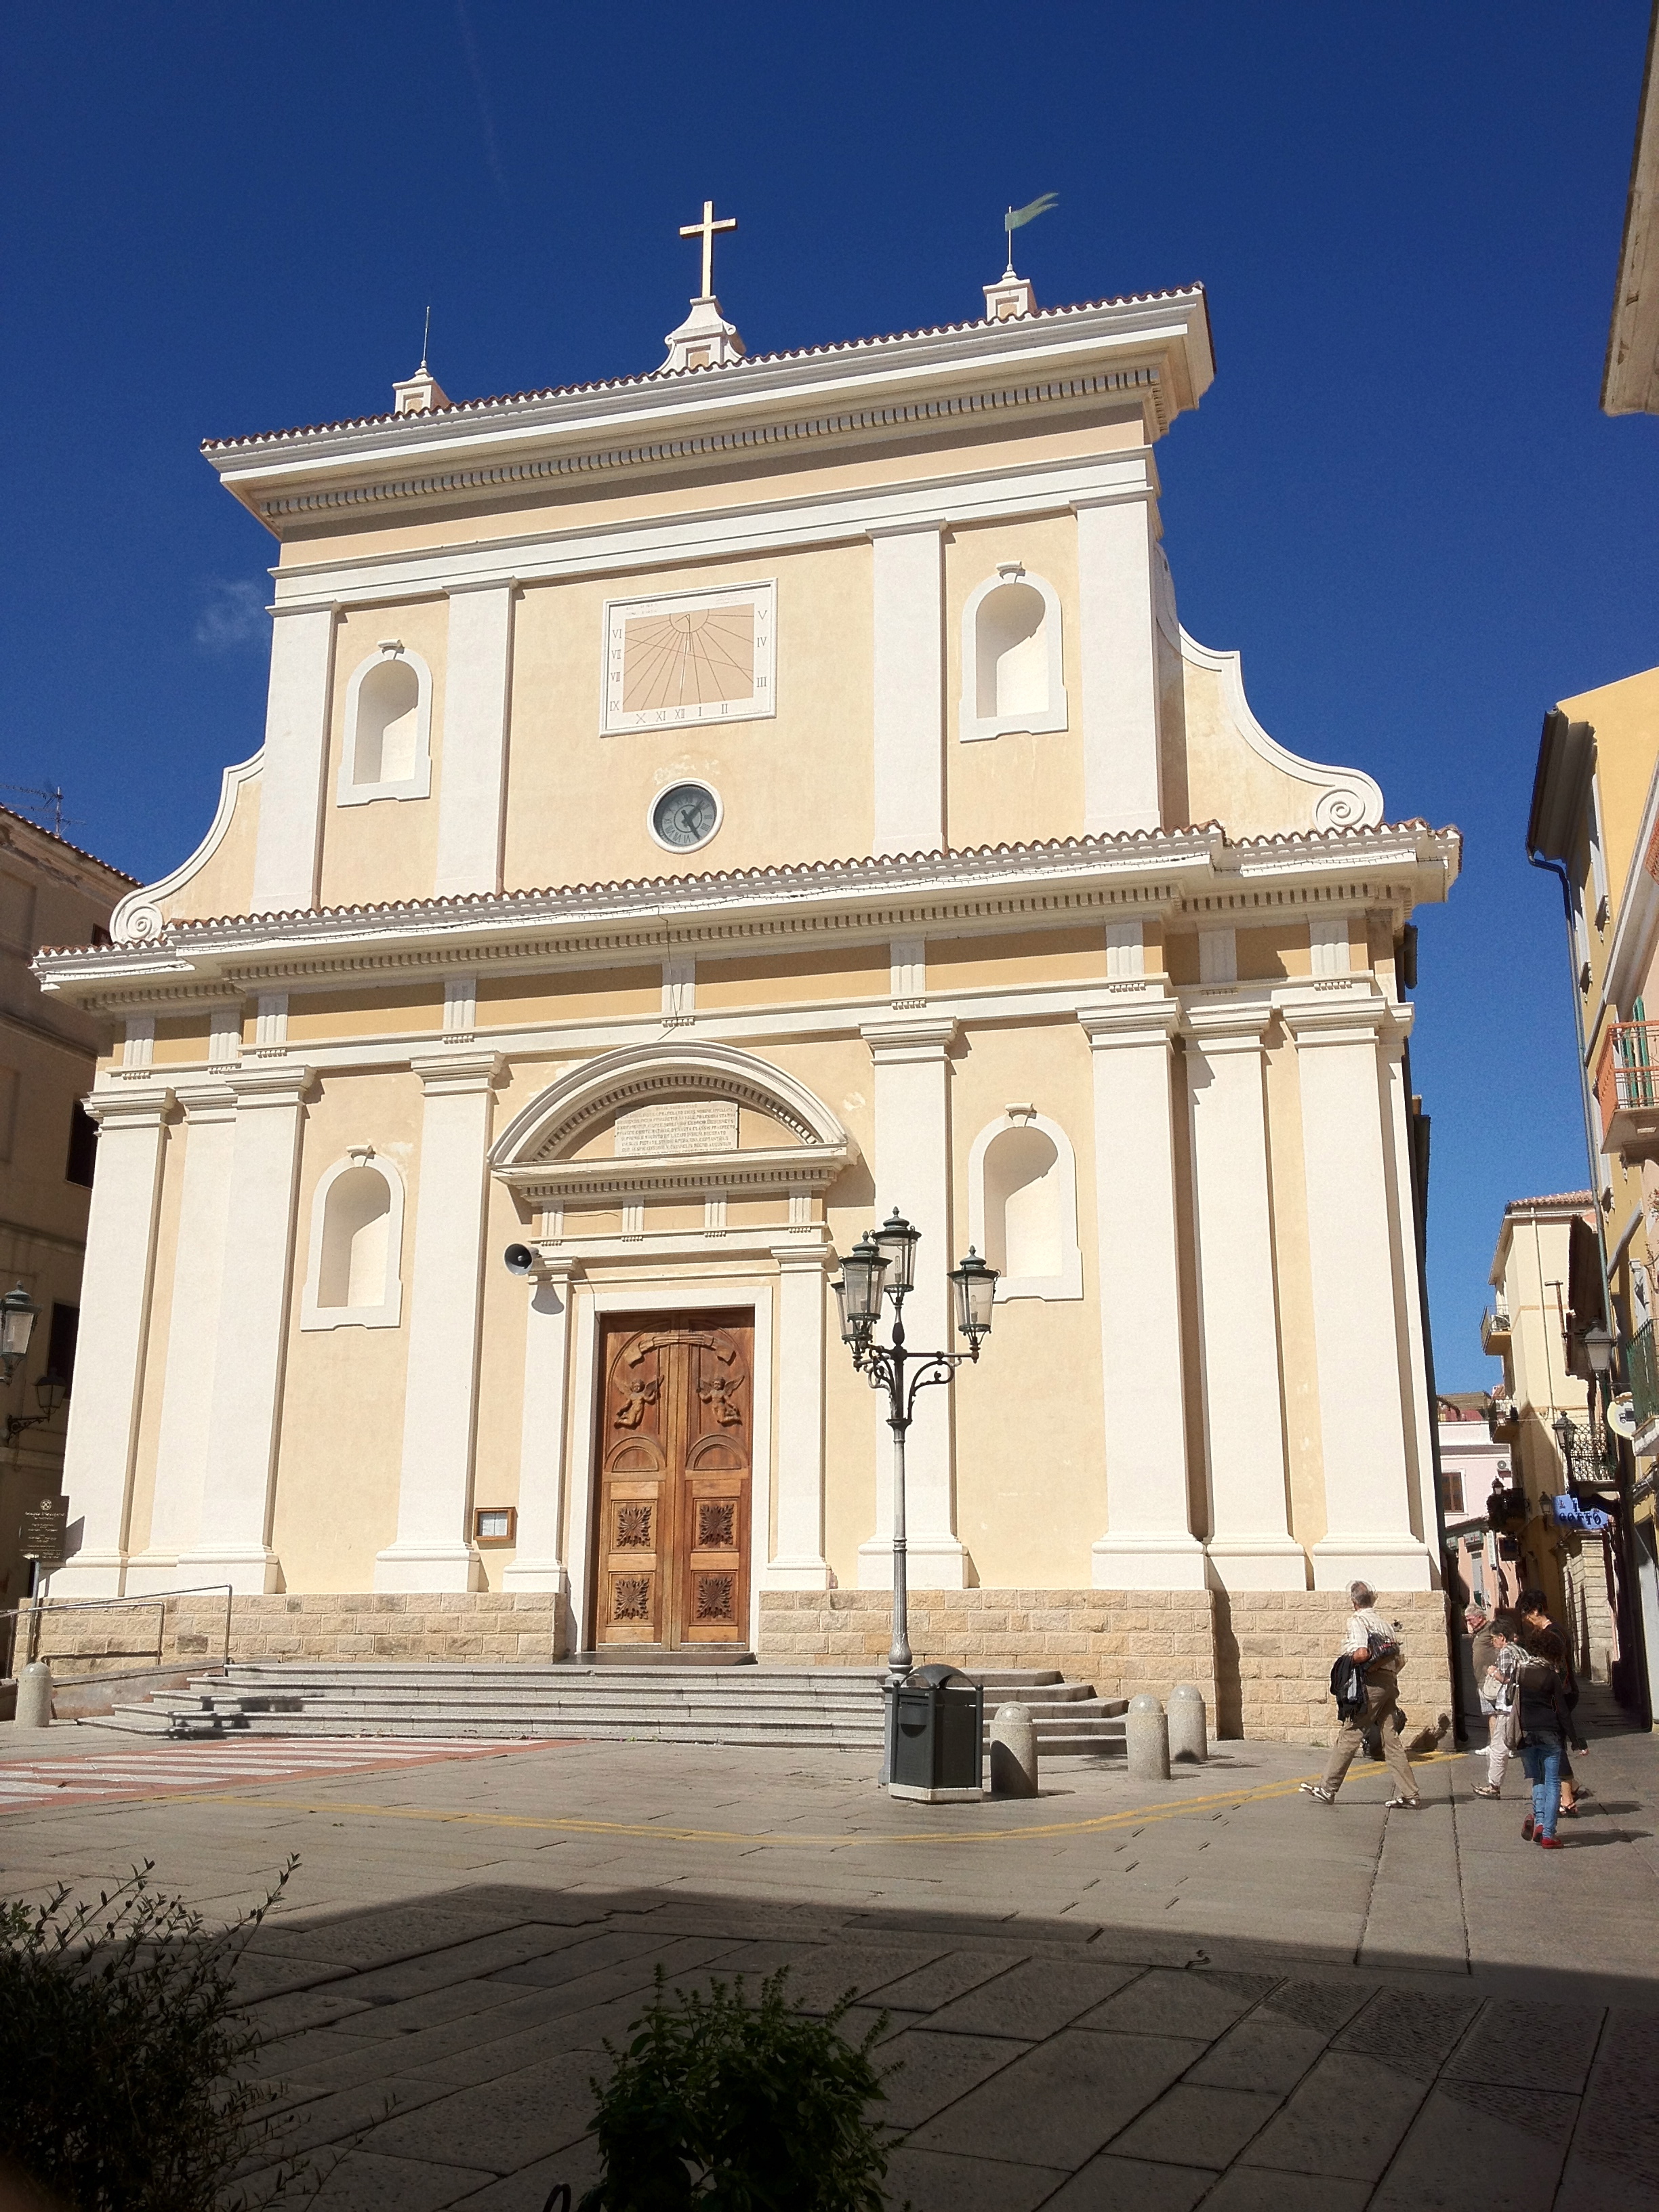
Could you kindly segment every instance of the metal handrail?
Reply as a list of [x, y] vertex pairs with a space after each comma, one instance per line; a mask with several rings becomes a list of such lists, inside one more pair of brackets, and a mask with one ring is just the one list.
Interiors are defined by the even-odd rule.
[[[57, 1600], [39, 1596], [19, 1607], [0, 1610], [0, 1621], [16, 1621], [27, 1617], [29, 1622], [27, 1654], [27, 1662], [33, 1662], [39, 1655], [41, 1624], [48, 1613], [113, 1608], [135, 1609], [155, 1607], [159, 1609], [155, 1662], [160, 1666], [165, 1638], [166, 1607], [169, 1601], [186, 1595], [225, 1594], [222, 1667], [228, 1667], [234, 1586], [217, 1583], [131, 1596], [91, 1600]], [[73, 1680], [90, 1681], [100, 1679], [94, 1675], [82, 1678], [65, 1678], [64, 1687]], [[143, 1655], [121, 1653], [108, 1656], [139, 1656]]]
[[1597, 1072], [1595, 1085], [1604, 1131], [1617, 1111], [1659, 1107], [1659, 1024], [1631, 1022], [1612, 1024], [1606, 1034]]

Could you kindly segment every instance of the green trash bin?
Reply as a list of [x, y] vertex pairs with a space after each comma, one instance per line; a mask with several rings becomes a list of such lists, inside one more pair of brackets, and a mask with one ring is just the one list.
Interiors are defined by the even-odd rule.
[[983, 1690], [958, 1670], [945, 1664], [932, 1664], [915, 1670], [903, 1682], [886, 1691], [890, 1700], [888, 1790], [890, 1796], [930, 1802], [982, 1800]]

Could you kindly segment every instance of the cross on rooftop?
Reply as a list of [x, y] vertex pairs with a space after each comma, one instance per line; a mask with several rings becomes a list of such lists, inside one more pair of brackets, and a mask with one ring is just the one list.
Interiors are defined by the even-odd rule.
[[702, 240], [702, 299], [709, 300], [714, 296], [712, 279], [714, 237], [716, 233], [736, 230], [738, 224], [736, 218], [715, 219], [713, 201], [704, 200], [701, 222], [678, 228], [681, 237], [700, 236]]

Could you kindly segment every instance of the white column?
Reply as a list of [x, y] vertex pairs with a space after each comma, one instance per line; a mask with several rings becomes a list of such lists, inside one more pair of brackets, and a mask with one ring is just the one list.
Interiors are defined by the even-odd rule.
[[1092, 1054], [1097, 1239], [1097, 1296], [1101, 1323], [1108, 1521], [1106, 1533], [1092, 1545], [1092, 1580], [1095, 1587], [1125, 1589], [1203, 1588], [1206, 1581], [1203, 1547], [1190, 1530], [1172, 1099], [1172, 1039], [1180, 1008], [1160, 983], [1121, 985], [1113, 1001], [1079, 1008]]
[[[780, 1276], [777, 1312], [776, 1485], [775, 1542], [765, 1574], [768, 1587], [823, 1591], [830, 1575], [823, 1553], [825, 1469], [824, 1391], [826, 1272], [830, 1254], [820, 1243], [811, 1247], [773, 1246]], [[757, 1492], [757, 1510], [763, 1510], [763, 1489]]]
[[[908, 1343], [920, 1352], [955, 1348], [947, 1271], [957, 1260], [951, 1237], [948, 1048], [957, 1032], [953, 1018], [878, 1021], [862, 1027], [874, 1064], [876, 1224], [896, 1206], [921, 1231], [915, 1289], [905, 1303]], [[965, 1584], [967, 1554], [954, 1529], [953, 1389], [942, 1387], [922, 1391], [907, 1445], [908, 1547], [911, 1588], [961, 1588]], [[891, 1586], [891, 1437], [877, 1400], [878, 1528], [860, 1551], [860, 1586]]]
[[896, 855], [942, 849], [945, 842], [944, 787], [944, 726], [945, 701], [942, 538], [938, 524], [873, 532], [874, 850], [878, 854]]
[[309, 909], [317, 902], [324, 782], [326, 769], [335, 626], [334, 609], [324, 606], [275, 614], [252, 906], [256, 914]]
[[1431, 1561], [1411, 1525], [1400, 1322], [1403, 1257], [1389, 1204], [1383, 1073], [1379, 1058], [1379, 1032], [1393, 1021], [1388, 1002], [1361, 989], [1353, 995], [1282, 1006], [1284, 1019], [1296, 1042], [1300, 1081], [1315, 1337], [1325, 1475], [1327, 1533], [1313, 1551], [1316, 1587], [1337, 1589], [1358, 1577], [1384, 1590], [1431, 1587]]
[[228, 1082], [180, 1084], [176, 1095], [185, 1115], [179, 1212], [157, 1448], [155, 1484], [148, 1548], [129, 1563], [127, 1593], [177, 1585], [179, 1558], [198, 1542], [209, 1462], [209, 1436], [228, 1236], [237, 1101]]
[[1152, 485], [1115, 500], [1073, 503], [1077, 514], [1085, 830], [1091, 834], [1159, 829], [1161, 825], [1161, 723], [1157, 660], [1154, 574], [1157, 525]]
[[269, 1546], [293, 1270], [295, 1218], [305, 1098], [314, 1071], [294, 1063], [275, 1062], [228, 1073], [225, 1079], [236, 1101], [223, 1257], [223, 1295], [220, 1296], [199, 1534], [179, 1561], [193, 1583], [229, 1581], [239, 1593], [261, 1594], [281, 1587], [280, 1563]]
[[63, 1480], [70, 1517], [84, 1522], [82, 1548], [53, 1574], [53, 1594], [60, 1598], [122, 1595], [128, 1517], [149, 1325], [166, 1122], [173, 1098], [170, 1089], [148, 1086], [94, 1095], [85, 1103], [100, 1127], [83, 1271], [76, 1377], [69, 1409]]
[[501, 1572], [504, 1589], [550, 1592], [568, 1597], [569, 1577], [563, 1553], [570, 1287], [580, 1264], [566, 1255], [543, 1258], [532, 1283], [526, 1323], [515, 1559]]
[[449, 586], [434, 893], [440, 896], [495, 892], [501, 889], [515, 583]]
[[[1400, 1253], [1408, 1464], [1413, 1479], [1414, 1530], [1424, 1534], [1437, 1528], [1427, 1358], [1419, 1281], [1405, 1047], [1414, 1020], [1411, 1005], [1396, 1002], [1381, 1042], [1386, 1073], [1386, 1115], [1391, 1146], [1392, 1224]], [[1431, 1547], [1432, 1582], [1442, 1579]]]
[[474, 1449], [488, 1150], [499, 1054], [439, 1054], [413, 1061], [424, 1091], [397, 1538], [375, 1560], [375, 1589], [383, 1591], [460, 1591], [481, 1586], [481, 1566], [467, 1525]]
[[1192, 1140], [1204, 1406], [1211, 1515], [1207, 1555], [1224, 1589], [1307, 1589], [1306, 1554], [1291, 1534], [1269, 1171], [1263, 1040], [1272, 1006], [1247, 998], [1188, 1007], [1186, 1017], [1188, 1085]]

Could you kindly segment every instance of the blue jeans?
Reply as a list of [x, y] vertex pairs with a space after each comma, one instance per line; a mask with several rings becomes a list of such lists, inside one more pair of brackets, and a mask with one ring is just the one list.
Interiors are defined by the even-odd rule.
[[1527, 1775], [1532, 1784], [1534, 1820], [1538, 1832], [1553, 1838], [1556, 1833], [1560, 1801], [1560, 1784], [1564, 1747], [1559, 1741], [1525, 1741], [1519, 1752]]

